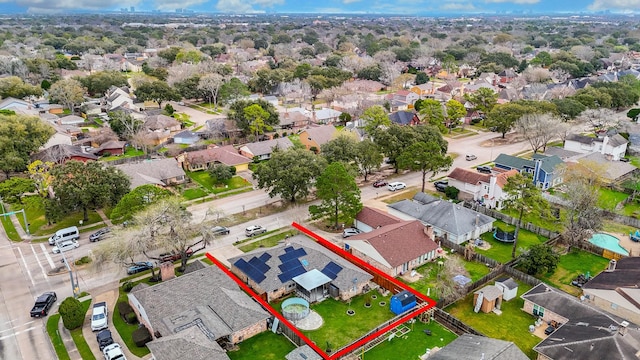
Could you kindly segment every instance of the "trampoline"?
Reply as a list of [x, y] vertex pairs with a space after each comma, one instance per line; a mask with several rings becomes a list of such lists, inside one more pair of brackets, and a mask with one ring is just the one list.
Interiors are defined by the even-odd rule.
[[494, 239], [498, 240], [498, 241], [507, 243], [511, 243], [515, 242], [515, 231], [511, 232], [506, 232], [498, 228], [496, 228], [493, 234]]

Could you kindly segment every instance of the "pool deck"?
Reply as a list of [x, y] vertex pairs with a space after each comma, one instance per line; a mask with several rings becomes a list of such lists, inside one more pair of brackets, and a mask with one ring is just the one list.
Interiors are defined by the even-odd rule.
[[629, 256], [640, 256], [640, 242], [635, 242], [630, 239], [629, 234], [623, 234], [607, 232], [601, 232], [614, 236], [620, 240], [619, 244], [629, 252]]

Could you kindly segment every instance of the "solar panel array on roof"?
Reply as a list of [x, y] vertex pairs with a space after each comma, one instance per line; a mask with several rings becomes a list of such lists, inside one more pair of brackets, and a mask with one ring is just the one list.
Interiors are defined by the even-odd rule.
[[254, 257], [250, 259], [248, 263], [254, 267], [258, 270], [263, 274], [267, 272], [270, 268], [270, 267], [257, 257]]
[[292, 252], [290, 251], [294, 251], [294, 248], [290, 246], [289, 247], [285, 247], [284, 249], [285, 253]]
[[259, 258], [261, 261], [266, 263], [266, 261], [267, 261], [272, 257], [268, 252], [267, 254], [266, 252], [262, 254]]
[[302, 265], [298, 259], [292, 259], [292, 260], [285, 262], [278, 266], [282, 273], [289, 271], [294, 268], [302, 266]]
[[302, 248], [301, 248], [294, 250], [286, 250], [288, 248], [285, 248], [286, 253], [284, 254], [279, 256], [279, 260], [280, 259], [282, 263], [284, 263], [293, 259], [296, 259], [305, 255], [307, 255], [306, 251]]
[[278, 275], [278, 277], [282, 283], [284, 283], [299, 275], [303, 274], [307, 271], [301, 265], [299, 266], [291, 269]]
[[266, 277], [262, 272], [243, 259], [239, 259], [233, 264], [251, 279], [258, 283], [262, 282]]
[[333, 280], [337, 279], [337, 275], [343, 268], [339, 265], [333, 262], [329, 262], [321, 271], [322, 273]]

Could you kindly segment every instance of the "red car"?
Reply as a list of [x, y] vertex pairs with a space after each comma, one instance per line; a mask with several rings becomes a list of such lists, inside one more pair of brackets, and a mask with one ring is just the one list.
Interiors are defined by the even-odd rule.
[[386, 186], [388, 184], [386, 180], [384, 180], [380, 179], [382, 180], [377, 180], [373, 183], [373, 187], [377, 188]]
[[[181, 259], [181, 253], [173, 252], [169, 253], [160, 254], [161, 262], [172, 261], [170, 262], [176, 261]], [[193, 251], [190, 247], [186, 252], [187, 257], [190, 257], [193, 253]]]

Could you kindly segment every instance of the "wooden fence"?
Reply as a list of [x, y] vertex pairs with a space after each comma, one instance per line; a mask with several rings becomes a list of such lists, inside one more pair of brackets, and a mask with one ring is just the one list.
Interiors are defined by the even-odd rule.
[[451, 315], [443, 310], [439, 308], [435, 308], [433, 315], [435, 320], [442, 325], [456, 334], [461, 335], [467, 333], [475, 335], [484, 336], [485, 335]]
[[[508, 215], [492, 209], [489, 209], [474, 202], [464, 202], [464, 206], [472, 209], [478, 212], [492, 217], [514, 226], [515, 226], [519, 220]], [[535, 225], [527, 222], [522, 224], [521, 228], [532, 232], [545, 237], [550, 238], [558, 236], [558, 233]]]

